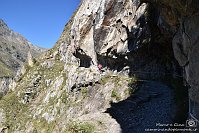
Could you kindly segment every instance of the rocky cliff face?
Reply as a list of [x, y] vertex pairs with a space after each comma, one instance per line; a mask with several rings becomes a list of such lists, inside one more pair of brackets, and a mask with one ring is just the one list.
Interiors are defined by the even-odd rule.
[[[69, 46], [75, 54], [73, 55], [80, 59], [80, 65], [86, 66], [88, 67], [92, 65], [101, 64], [106, 67], [112, 70], [121, 71], [126, 71], [127, 69], [129, 75], [135, 75], [139, 77], [146, 78], [152, 78], [159, 77], [165, 74], [166, 71], [172, 71], [172, 53], [168, 53], [171, 47], [170, 42], [165, 41], [164, 37], [160, 38], [163, 39], [155, 42], [154, 38], [162, 33], [158, 33], [158, 27], [152, 26], [156, 23], [150, 20], [151, 17], [147, 10], [149, 10], [147, 3], [140, 4], [139, 1], [133, 1], [129, 2], [125, 1], [109, 1], [96, 2], [91, 2], [83, 1], [81, 6], [78, 11], [77, 15], [75, 15], [74, 20], [72, 24], [70, 33], [71, 37], [71, 45]], [[81, 59], [87, 62], [87, 64], [81, 63]], [[87, 59], [83, 59], [83, 55], [87, 56]], [[165, 47], [165, 43], [167, 46]]]
[[[192, 24], [182, 29], [184, 30], [190, 26], [190, 29], [194, 29], [183, 36], [180, 31], [179, 20], [177, 15], [181, 14], [186, 16], [191, 16], [196, 13], [193, 9], [199, 9], [194, 5], [191, 11], [187, 11], [186, 15], [180, 6], [183, 3], [176, 1], [172, 2], [162, 1], [144, 1], [144, 2], [136, 0], [132, 1], [124, 0], [83, 0], [71, 19], [65, 27], [63, 32], [60, 38], [52, 49], [48, 51], [35, 62], [29, 62], [16, 77], [14, 82], [11, 85], [11, 92], [0, 101], [0, 128], [2, 131], [21, 132], [92, 132], [96, 131], [105, 132], [121, 132], [121, 128], [116, 121], [107, 114], [103, 113], [107, 108], [111, 107], [112, 103], [116, 103], [125, 99], [136, 89], [135, 85], [138, 79], [152, 79], [162, 78], [166, 76], [174, 77], [176, 75], [182, 75], [182, 72], [175, 60], [174, 55], [182, 66], [187, 65], [187, 60], [194, 62], [196, 58], [194, 57], [190, 58], [181, 51], [186, 49], [182, 42], [175, 43], [181, 41], [188, 41], [182, 39], [188, 35], [192, 37], [192, 32], [198, 32], [197, 27], [193, 28], [197, 17], [193, 17]], [[195, 68], [189, 69], [190, 65], [186, 70], [186, 75], [187, 79], [191, 79], [188, 70], [197, 70]], [[156, 94], [151, 94], [144, 99], [137, 98], [141, 101], [147, 100]], [[98, 69], [98, 64], [102, 65], [102, 70]], [[192, 4], [186, 1], [184, 5], [189, 4], [188, 8]], [[193, 87], [191, 80], [187, 80], [189, 84]], [[172, 36], [175, 32], [178, 38]], [[172, 41], [173, 40], [174, 53], [173, 55]], [[197, 39], [194, 33], [193, 37]], [[192, 42], [196, 44], [197, 40]], [[194, 99], [192, 95], [189, 98]], [[196, 108], [192, 109], [196, 112]]]
[[45, 51], [45, 49], [34, 46], [26, 39], [21, 35], [11, 30], [1, 18], [0, 21], [0, 81], [1, 79], [0, 88], [0, 93], [6, 93], [7, 88], [8, 90], [8, 85], [11, 81], [11, 79], [15, 76], [17, 71], [27, 60], [27, 53], [30, 51], [33, 56], [35, 57], [39, 55], [43, 52]]

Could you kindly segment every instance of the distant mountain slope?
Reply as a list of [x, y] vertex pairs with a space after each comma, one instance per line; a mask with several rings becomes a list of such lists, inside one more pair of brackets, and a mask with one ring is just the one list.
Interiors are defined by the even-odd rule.
[[5, 22], [1, 19], [0, 20], [0, 77], [13, 77], [20, 66], [26, 61], [28, 52], [30, 51], [34, 58], [35, 57], [39, 55], [43, 52], [45, 51], [45, 49], [35, 46], [32, 45], [28, 40], [18, 33], [15, 32], [9, 28]]
[[5, 22], [1, 19], [0, 20], [0, 98], [3, 94], [4, 96], [8, 90], [9, 85], [13, 80], [13, 79], [16, 74], [17, 70], [27, 61], [28, 53], [31, 53], [32, 56], [35, 57], [39, 56], [42, 52], [46, 51], [46, 49], [35, 46], [31, 44], [28, 40], [18, 33], [15, 32], [9, 28]]

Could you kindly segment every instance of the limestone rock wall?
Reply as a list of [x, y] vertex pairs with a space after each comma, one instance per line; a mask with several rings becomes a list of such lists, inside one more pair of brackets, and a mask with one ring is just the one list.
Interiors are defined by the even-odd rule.
[[[149, 9], [149, 4], [145, 3], [141, 3], [137, 0], [131, 1], [126, 0], [122, 1], [109, 0], [93, 1], [86, 0], [81, 2], [81, 6], [77, 11], [75, 17], [74, 15], [74, 20], [71, 24], [70, 35], [71, 39], [70, 50], [76, 57], [80, 59], [80, 65], [86, 66], [88, 67], [92, 65], [97, 66], [97, 64], [101, 64], [105, 67], [114, 71], [121, 72], [127, 71], [126, 73], [130, 75], [135, 75], [142, 78], [156, 78], [165, 75], [166, 71], [173, 71], [173, 67], [172, 64], [175, 64], [172, 59], [173, 57], [171, 50], [171, 42], [167, 42], [163, 39], [155, 44], [151, 39], [161, 34], [160, 32], [157, 32], [158, 28], [150, 27], [157, 23], [150, 20], [151, 16], [147, 13]], [[167, 44], [166, 48], [164, 45]]]
[[[104, 111], [109, 107], [111, 102], [117, 102], [128, 97], [133, 88], [129, 87], [130, 84], [135, 83], [137, 78], [148, 79], [159, 79], [168, 74], [181, 73], [174, 59], [174, 55], [181, 66], [185, 66], [186, 74], [186, 78], [191, 87], [190, 92], [190, 97], [195, 103], [197, 96], [192, 93], [198, 91], [193, 87], [197, 86], [197, 66], [197, 57], [197, 41], [198, 36], [194, 34], [198, 31], [196, 26], [197, 18], [194, 9], [198, 7], [194, 5], [190, 13], [183, 13], [187, 11], [181, 10], [179, 1], [173, 1], [175, 5], [170, 1], [149, 1], [129, 0], [82, 0], [80, 6], [66, 26], [60, 38], [52, 49], [48, 50], [45, 54], [32, 64], [24, 67], [20, 74], [16, 77], [10, 93], [4, 97], [0, 102], [0, 107], [2, 119], [0, 119], [0, 129], [12, 132], [67, 132], [72, 121], [77, 121], [78, 117], [90, 119], [95, 126], [99, 119], [95, 114], [102, 115], [100, 121], [108, 121], [100, 126], [105, 128], [105, 132], [110, 132], [109, 126], [115, 127], [114, 131], [121, 132], [118, 124], [108, 116], [100, 113]], [[103, 66], [103, 73], [98, 69], [98, 64]], [[187, 47], [191, 47], [195, 48], [190, 51]], [[172, 49], [172, 38], [173, 42], [174, 53]], [[193, 38], [190, 43], [189, 37]], [[177, 16], [181, 13], [183, 17]], [[183, 28], [184, 24], [188, 26]], [[176, 33], [174, 39], [173, 38], [174, 33]], [[198, 110], [192, 109], [196, 112]]]

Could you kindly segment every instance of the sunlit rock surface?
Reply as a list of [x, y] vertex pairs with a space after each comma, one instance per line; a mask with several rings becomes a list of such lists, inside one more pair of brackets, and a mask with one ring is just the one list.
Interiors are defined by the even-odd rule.
[[[145, 105], [152, 114], [149, 115], [155, 117], [155, 112], [151, 111], [151, 107], [160, 102], [169, 103], [164, 106], [159, 106], [161, 111], [165, 111], [166, 113], [155, 118], [170, 122], [175, 118], [177, 113], [176, 106], [181, 109], [185, 108], [182, 104], [176, 105], [177, 104], [174, 100], [174, 92], [170, 89], [161, 83], [148, 81], [153, 79], [163, 81], [167, 76], [174, 82], [177, 76], [181, 77], [183, 72], [176, 61], [174, 55], [181, 66], [185, 67], [185, 76], [190, 87], [190, 99], [197, 103], [197, 83], [197, 45], [197, 16], [197, 12], [193, 9], [198, 9], [196, 4], [190, 11], [188, 8], [195, 1], [184, 3], [188, 10], [182, 10], [182, 3], [177, 1], [170, 2], [164, 1], [151, 1], [151, 2], [135, 0], [131, 1], [125, 0], [82, 0], [77, 10], [66, 25], [63, 32], [55, 46], [37, 59], [24, 66], [14, 79], [9, 93], [0, 100], [0, 129], [5, 132], [76, 132], [111, 132], [118, 133], [124, 131], [140, 131], [141, 127], [131, 128], [136, 122], [132, 124], [128, 123], [138, 119], [142, 124], [144, 117], [151, 122], [150, 116], [131, 118], [135, 113], [139, 106]], [[139, 87], [139, 80], [148, 82]], [[193, 106], [192, 110], [197, 114], [197, 106]], [[114, 111], [119, 114], [120, 118], [114, 117]], [[142, 110], [140, 115], [146, 114], [146, 110]], [[140, 88], [144, 91], [138, 95]], [[187, 36], [193, 38], [190, 42]], [[121, 123], [125, 121], [126, 127]], [[118, 107], [124, 107], [123, 111]], [[126, 105], [119, 105], [124, 102]], [[100, 64], [103, 68], [98, 68]], [[128, 111], [128, 115], [123, 113]], [[113, 112], [108, 111], [112, 108]], [[181, 18], [184, 18], [183, 24]], [[190, 50], [190, 47], [195, 48]], [[185, 25], [186, 27], [180, 28]]]

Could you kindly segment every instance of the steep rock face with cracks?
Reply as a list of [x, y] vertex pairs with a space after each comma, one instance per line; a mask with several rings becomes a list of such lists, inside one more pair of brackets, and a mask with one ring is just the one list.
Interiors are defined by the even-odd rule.
[[[149, 119], [151, 117], [143, 115], [147, 111], [151, 112], [151, 108], [141, 111], [140, 117], [137, 112], [141, 106], [155, 108], [154, 104], [163, 102], [166, 106], [159, 106], [161, 111], [166, 111], [166, 113], [157, 117], [157, 121], [164, 118], [165, 122], [173, 122], [178, 112], [177, 107], [181, 109], [185, 108], [183, 102], [187, 99], [174, 94], [185, 90], [180, 90], [178, 85], [171, 84], [178, 89], [170, 90], [164, 85], [154, 82], [142, 82], [143, 86], [139, 87], [139, 80], [157, 79], [163, 81], [168, 78], [173, 82], [179, 77], [183, 76], [183, 71], [176, 61], [174, 55], [181, 66], [187, 66], [185, 75], [188, 82], [191, 87], [190, 98], [194, 101], [194, 105], [197, 101], [192, 92], [193, 86], [197, 81], [192, 82], [188, 79], [194, 79], [189, 70], [197, 70], [187, 64], [192, 63], [197, 65], [196, 57], [188, 58], [187, 53], [191, 52], [185, 47], [186, 41], [183, 37], [190, 36], [197, 40], [197, 36], [188, 33], [183, 35], [182, 29], [192, 32], [198, 31], [196, 25], [197, 17], [189, 20], [193, 23], [185, 28], [180, 28], [180, 22], [182, 21], [178, 15], [184, 16], [193, 16], [198, 14], [194, 9], [198, 9], [197, 5], [193, 5], [193, 7], [190, 11], [182, 9], [180, 1], [166, 1], [112, 0], [82, 0], [77, 10], [66, 25], [62, 34], [54, 47], [38, 58], [35, 62], [29, 61], [17, 75], [14, 82], [10, 86], [10, 92], [0, 100], [0, 129], [3, 133], [7, 131], [14, 132], [115, 132], [131, 132], [135, 130], [142, 132], [140, 126], [133, 128], [137, 123], [129, 123], [138, 120], [143, 126], [144, 118]], [[187, 8], [192, 5], [193, 1], [184, 3]], [[198, 112], [196, 106], [192, 106], [194, 112]], [[181, 78], [179, 84], [182, 86]], [[166, 103], [168, 97], [169, 104]], [[151, 114], [155, 119], [155, 114]], [[194, 44], [198, 41], [192, 41]], [[124, 105], [119, 104], [124, 102]], [[138, 116], [133, 117], [134, 114]], [[154, 124], [150, 123], [150, 126]], [[197, 45], [192, 46], [197, 47]]]

